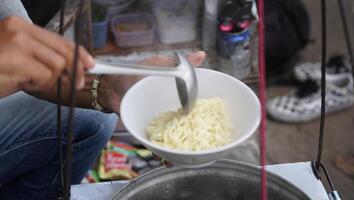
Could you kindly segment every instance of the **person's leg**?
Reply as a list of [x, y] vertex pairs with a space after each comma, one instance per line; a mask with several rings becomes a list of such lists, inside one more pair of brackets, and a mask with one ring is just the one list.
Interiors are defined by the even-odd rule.
[[[2, 185], [0, 188], [0, 199], [14, 199], [18, 200], [27, 199], [51, 199], [58, 188], [59, 183], [58, 166], [58, 150], [56, 130], [56, 105], [43, 101], [37, 99], [24, 93], [20, 92], [0, 100], [0, 182]], [[72, 184], [78, 184], [94, 161], [112, 134], [116, 124], [117, 118], [116, 114], [106, 114], [91, 110], [77, 109], [75, 117], [74, 138], [74, 146], [72, 172]], [[62, 117], [63, 133], [64, 137], [67, 125], [68, 108], [63, 107]]]
[[[0, 199], [49, 199], [49, 195], [54, 193], [58, 186], [59, 181], [58, 170], [58, 158], [56, 128], [56, 109], [55, 105], [34, 98], [23, 93], [18, 93], [10, 97], [0, 99]], [[79, 109], [76, 112], [75, 137], [72, 176], [72, 184], [79, 183], [82, 178], [95, 159], [106, 142], [110, 138], [116, 123], [117, 118], [114, 114], [109, 115], [94, 111]], [[0, 20], [8, 16], [15, 15], [20, 16], [30, 21], [29, 17], [20, 0], [2, 0], [0, 6]], [[63, 127], [67, 126], [66, 125], [68, 109], [63, 107]]]

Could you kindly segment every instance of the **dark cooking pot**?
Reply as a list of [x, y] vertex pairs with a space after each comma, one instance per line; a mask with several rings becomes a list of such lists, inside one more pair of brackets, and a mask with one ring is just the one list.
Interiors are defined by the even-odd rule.
[[[113, 200], [260, 200], [260, 168], [248, 164], [227, 160], [221, 160], [205, 168], [191, 169], [183, 169], [175, 167], [158, 169], [137, 178], [121, 189], [114, 195]], [[295, 186], [277, 175], [268, 172], [268, 199], [273, 200], [304, 200], [311, 199]]]

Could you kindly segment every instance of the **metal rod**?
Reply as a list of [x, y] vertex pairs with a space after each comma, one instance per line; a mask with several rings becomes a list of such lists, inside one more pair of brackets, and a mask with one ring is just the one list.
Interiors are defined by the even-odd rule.
[[66, 164], [64, 170], [64, 199], [66, 200], [70, 200], [71, 180], [72, 157], [73, 151], [73, 135], [75, 111], [76, 95], [76, 88], [77, 70], [79, 58], [79, 48], [80, 36], [82, 31], [80, 22], [81, 18], [84, 0], [80, 0], [79, 6], [78, 17], [75, 24], [75, 37], [76, 43], [74, 53], [73, 71], [71, 79], [70, 94], [70, 101], [69, 99], [70, 104], [68, 120], [67, 140], [66, 153]]
[[168, 68], [152, 67], [142, 66], [130, 64], [115, 64], [107, 63], [100, 61], [96, 61], [95, 67], [89, 70], [88, 69], [88, 73], [93, 74], [112, 74], [133, 75], [147, 75], [168, 76], [180, 76], [180, 74], [177, 68]]
[[322, 34], [322, 45], [321, 66], [321, 113], [320, 122], [319, 139], [317, 157], [316, 166], [316, 170], [320, 171], [320, 167], [322, 155], [323, 145], [324, 135], [325, 115], [325, 110], [326, 104], [325, 106], [326, 90], [326, 49], [327, 51], [326, 40], [326, 0], [321, 0], [321, 14]]
[[[62, 80], [60, 76], [57, 82], [57, 92], [56, 90], [57, 98], [57, 112], [56, 116], [57, 122], [57, 135], [58, 139], [57, 139], [59, 163], [59, 176], [60, 180], [59, 189], [59, 193], [63, 192], [64, 183], [63, 170], [63, 162], [64, 164], [63, 157], [62, 141], [61, 124], [61, 92]], [[61, 0], [60, 3], [60, 8], [61, 6], [60, 13], [60, 14], [59, 34], [62, 35], [64, 34], [64, 20], [66, 0]], [[64, 194], [59, 194], [60, 198]]]
[[119, 64], [115, 63], [114, 64], [99, 60], [96, 60], [96, 62], [95, 67], [89, 70], [88, 69], [88, 73], [93, 74], [113, 74], [136, 75], [145, 75], [168, 76], [172, 76], [182, 78], [184, 78], [184, 70], [179, 69], [184, 66], [190, 65], [187, 60], [183, 57], [181, 53], [176, 53], [176, 56], [178, 60], [178, 64], [177, 67], [161, 67], [130, 64], [120, 63]]

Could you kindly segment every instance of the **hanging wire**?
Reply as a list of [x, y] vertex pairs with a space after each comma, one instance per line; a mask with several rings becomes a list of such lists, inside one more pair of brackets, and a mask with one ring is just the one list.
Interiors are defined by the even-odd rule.
[[321, 162], [320, 165], [320, 166], [325, 174], [327, 181], [330, 187], [331, 191], [335, 191], [336, 190], [331, 178], [330, 177], [328, 172], [325, 167]]
[[[60, 181], [59, 188], [59, 193], [58, 198], [62, 198], [63, 196], [64, 179], [63, 176], [63, 153], [62, 144], [61, 123], [61, 94], [62, 80], [60, 76], [57, 82], [56, 98], [57, 102], [56, 121], [57, 119], [57, 143], [58, 147], [59, 163], [59, 177]], [[64, 34], [64, 28], [65, 10], [66, 0], [61, 0], [60, 3], [60, 17], [59, 30], [59, 34], [62, 35]]]
[[84, 1], [80, 0], [78, 9], [78, 13], [75, 25], [75, 43], [76, 43], [74, 51], [74, 58], [72, 71], [72, 75], [70, 79], [71, 80], [70, 91], [69, 105], [70, 105], [69, 111], [68, 122], [67, 139], [66, 152], [66, 164], [64, 168], [64, 200], [70, 200], [71, 172], [72, 161], [73, 145], [73, 139], [74, 117], [75, 113], [76, 95], [76, 88], [77, 70], [79, 58], [79, 40], [82, 30], [81, 23], [83, 5]]
[[[325, 115], [325, 110], [321, 109], [321, 123], [320, 130], [319, 145], [318, 150], [317, 161], [312, 162], [313, 170], [317, 178], [320, 179], [319, 170], [322, 169], [326, 177], [328, 183], [330, 187], [329, 198], [335, 200], [340, 200], [341, 198], [339, 194], [336, 190], [328, 172], [325, 167], [321, 162], [322, 148], [323, 142], [324, 128], [323, 130]], [[325, 0], [322, 0], [321, 6], [322, 20], [322, 51], [321, 82], [321, 108], [324, 107], [325, 94], [323, 91], [325, 90], [326, 76], [325, 58], [326, 56], [326, 4]], [[352, 70], [352, 76], [354, 80], [354, 58], [352, 46], [347, 21], [345, 14], [343, 2], [342, 0], [338, 0], [340, 15], [341, 13], [341, 19], [343, 27], [344, 33], [345, 38], [351, 66]]]
[[339, 200], [341, 199], [338, 193], [335, 189], [334, 185], [330, 177], [328, 172], [325, 167], [321, 162], [323, 146], [324, 136], [325, 113], [326, 83], [326, 56], [327, 51], [326, 28], [326, 0], [321, 0], [321, 12], [322, 42], [321, 69], [321, 115], [320, 122], [319, 139], [317, 156], [317, 160], [312, 162], [312, 168], [315, 175], [318, 179], [321, 179], [320, 172], [321, 168], [324, 173], [327, 181], [329, 185], [331, 190], [328, 194], [330, 199], [335, 200]]
[[321, 16], [322, 38], [322, 42], [321, 69], [321, 113], [320, 122], [319, 139], [317, 156], [316, 165], [316, 169], [319, 173], [320, 169], [320, 166], [321, 162], [323, 145], [324, 135], [325, 114], [325, 110], [326, 86], [326, 52], [327, 48], [326, 33], [326, 0], [321, 0]]
[[259, 20], [258, 24], [259, 38], [259, 94], [261, 105], [261, 113], [260, 136], [260, 153], [261, 175], [261, 200], [267, 200], [267, 178], [265, 164], [266, 166], [266, 110], [265, 106], [266, 98], [266, 74], [265, 67], [266, 69], [265, 56], [265, 47], [264, 14], [264, 0], [258, 0], [258, 8]]
[[[332, 180], [325, 166], [321, 163], [319, 165], [323, 172], [324, 172], [325, 176], [325, 177], [330, 188], [330, 191], [328, 192], [328, 196], [330, 200], [341, 200], [341, 198], [339, 194], [336, 190]], [[310, 164], [312, 164], [312, 168], [315, 174], [318, 179], [321, 179], [319, 172], [315, 167], [317, 165], [316, 161], [314, 161]]]

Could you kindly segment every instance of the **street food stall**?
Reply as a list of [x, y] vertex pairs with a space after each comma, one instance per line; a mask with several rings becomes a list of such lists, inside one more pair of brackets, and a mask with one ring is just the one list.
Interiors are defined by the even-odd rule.
[[[66, 36], [80, 42], [94, 54], [100, 66], [89, 72], [93, 74], [114, 74], [155, 75], [139, 81], [127, 92], [121, 104], [121, 116], [124, 126], [119, 125], [112, 141], [102, 153], [96, 167], [96, 172], [88, 179], [86, 184], [75, 185], [71, 187], [71, 199], [120, 199], [197, 199], [278, 199], [341, 199], [335, 190], [327, 192], [322, 182], [330, 179], [325, 169], [327, 179], [319, 178], [319, 163], [309, 161], [274, 165], [265, 165], [265, 119], [264, 106], [265, 100], [264, 59], [263, 10], [262, 1], [258, 1], [258, 9], [255, 1], [228, 1], [198, 0], [194, 1], [132, 0], [101, 1], [95, 0], [92, 4], [88, 1], [73, 0], [67, 2], [66, 11], [55, 16], [46, 27], [53, 31], [59, 31], [60, 25], [64, 27]], [[190, 106], [199, 106], [197, 99], [219, 97], [228, 103], [231, 124], [238, 127], [238, 135], [222, 145], [211, 148], [181, 146], [182, 150], [159, 146], [160, 139], [154, 142], [149, 140], [157, 135], [149, 136], [145, 133], [147, 124], [160, 113], [170, 110], [175, 110], [182, 106], [181, 113], [190, 111]], [[245, 141], [259, 130], [260, 134], [262, 164], [258, 166], [223, 158], [237, 146]], [[148, 66], [139, 66], [135, 64], [153, 55], [165, 55], [174, 56], [178, 51], [176, 69], [164, 68], [156, 71]], [[204, 50], [209, 56], [201, 67], [191, 72], [184, 57], [187, 53]], [[109, 167], [117, 169], [111, 175], [107, 174]], [[198, 85], [197, 95], [193, 98], [194, 85]], [[174, 166], [164, 166], [164, 159]]]

